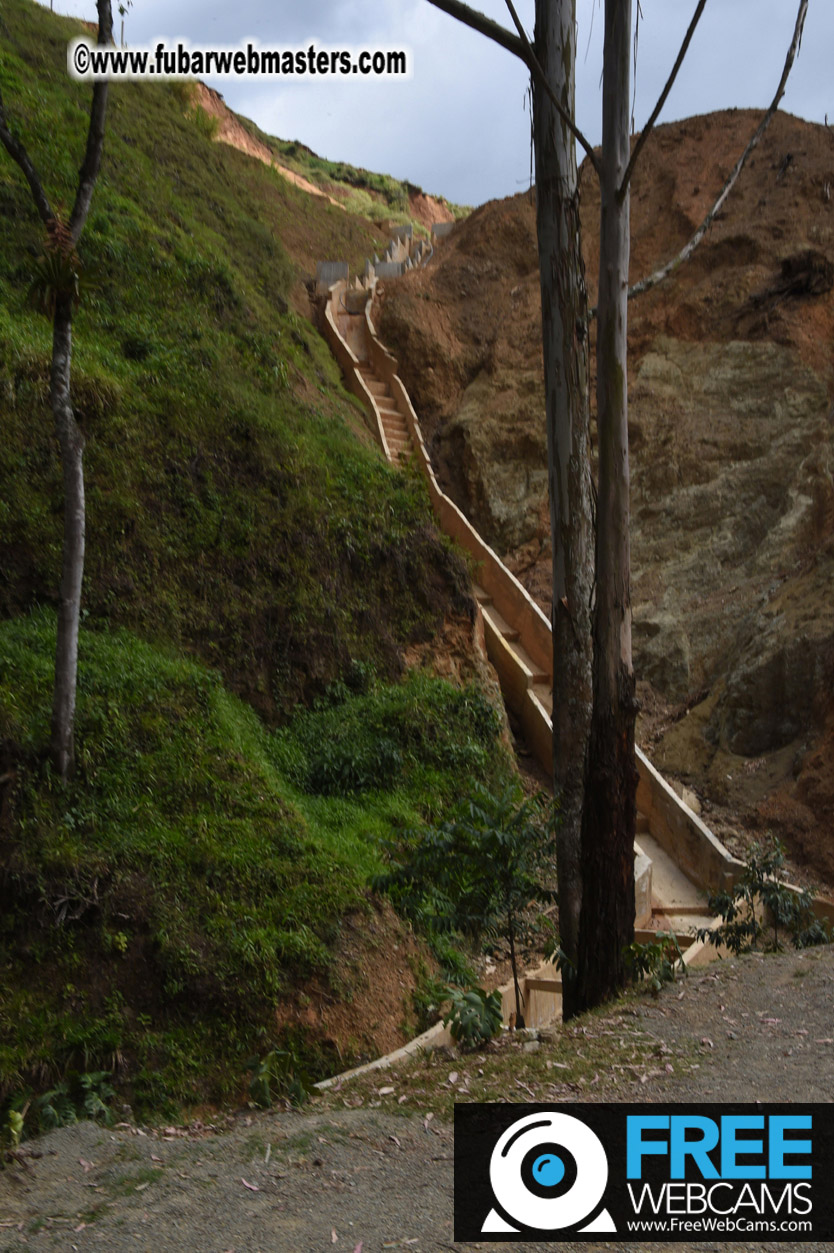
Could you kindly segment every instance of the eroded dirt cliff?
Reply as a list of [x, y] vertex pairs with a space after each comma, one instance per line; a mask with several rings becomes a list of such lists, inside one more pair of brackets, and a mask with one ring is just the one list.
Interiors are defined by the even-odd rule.
[[[834, 130], [779, 114], [695, 256], [659, 287], [630, 304], [629, 371], [635, 660], [644, 706], [639, 732], [660, 767], [693, 785], [714, 824], [732, 846], [767, 829], [787, 838], [794, 860], [834, 882], [834, 326]], [[429, 268], [387, 285], [381, 320], [382, 336], [397, 354], [445, 486], [545, 607], [550, 597], [539, 291], [533, 200], [528, 194], [481, 207], [442, 244]], [[730, 111], [661, 127], [646, 148], [633, 186], [631, 276], [634, 282], [680, 250], [706, 214], [758, 120], [752, 111]], [[596, 292], [598, 193], [587, 165], [581, 178], [584, 247], [591, 303]]]

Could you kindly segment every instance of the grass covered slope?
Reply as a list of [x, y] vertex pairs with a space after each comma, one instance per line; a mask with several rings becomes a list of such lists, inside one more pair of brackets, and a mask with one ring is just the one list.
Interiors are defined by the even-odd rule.
[[[18, 167], [0, 152], [0, 884], [0, 1128], [10, 1101], [39, 1118], [36, 1095], [58, 1083], [83, 1093], [80, 1076], [106, 1071], [142, 1110], [241, 1094], [246, 1059], [279, 1043], [274, 1009], [312, 979], [346, 1002], [356, 991], [336, 958], [350, 919], [374, 914], [368, 883], [379, 870], [381, 841], [425, 818], [439, 819], [471, 782], [502, 769], [497, 718], [482, 694], [418, 674], [404, 678], [403, 650], [429, 640], [444, 618], [473, 612], [467, 570], [436, 533], [420, 480], [389, 469], [371, 443], [319, 335], [297, 311], [302, 281], [317, 256], [365, 257], [375, 241], [371, 224], [294, 189], [270, 168], [216, 143], [182, 90], [134, 85], [112, 89], [102, 172], [81, 246], [85, 287], [75, 322], [73, 397], [86, 438], [87, 548], [80, 650], [76, 776], [64, 790], [45, 764], [62, 525], [61, 473], [48, 405], [51, 329], [26, 300], [42, 246], [42, 231]], [[25, 0], [7, 0], [0, 16], [0, 81], [7, 112], [22, 135], [55, 204], [70, 206], [85, 140], [89, 91], [65, 75], [65, 47], [76, 26]], [[336, 1064], [324, 1032], [312, 1030], [293, 1040], [314, 1073]]]
[[[334, 955], [344, 918], [355, 911], [374, 914], [366, 884], [382, 867], [381, 842], [392, 833], [444, 813], [458, 796], [461, 778], [485, 776], [497, 765], [498, 716], [481, 693], [416, 673], [397, 686], [379, 684], [358, 667], [314, 711], [301, 711], [282, 732], [269, 732], [250, 707], [226, 691], [216, 673], [121, 630], [82, 632], [78, 714], [79, 768], [65, 789], [39, 763], [48, 728], [55, 618], [43, 610], [0, 626], [0, 735], [7, 778], [1, 856], [5, 903], [0, 932], [0, 1099], [48, 1086], [70, 1071], [115, 1070], [139, 1108], [240, 1095], [248, 1055], [269, 1052], [275, 1043], [274, 1007], [307, 977], [334, 982]], [[311, 1072], [337, 1066], [336, 1053], [313, 1033], [295, 1043]]]
[[[464, 584], [435, 535], [424, 496], [354, 437], [362, 422], [320, 337], [286, 305], [296, 277], [334, 249], [366, 255], [374, 240], [369, 225], [289, 186], [277, 173], [225, 146], [214, 144], [174, 88], [131, 85], [112, 89], [102, 172], [80, 251], [89, 281], [75, 322], [74, 399], [87, 443], [88, 547], [84, 600], [92, 621], [141, 627], [143, 634], [182, 645], [220, 669], [227, 681], [272, 718], [334, 677], [351, 656], [372, 659], [394, 674], [397, 647], [416, 632], [429, 632], [449, 593]], [[47, 404], [51, 327], [26, 302], [43, 234], [21, 173], [4, 152], [0, 165], [0, 421], [5, 435], [0, 448], [0, 615], [8, 616], [55, 596], [60, 558], [61, 477]], [[64, 67], [66, 39], [76, 28], [25, 0], [9, 0], [0, 26], [4, 99], [56, 203], [70, 204], [85, 139], [89, 90], [70, 82]]]

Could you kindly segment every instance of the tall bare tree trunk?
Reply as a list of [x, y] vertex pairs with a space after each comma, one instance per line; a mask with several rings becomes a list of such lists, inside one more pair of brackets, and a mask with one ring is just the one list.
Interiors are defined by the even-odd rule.
[[70, 395], [72, 343], [72, 295], [62, 292], [57, 295], [54, 316], [50, 400], [61, 457], [64, 491], [64, 529], [50, 751], [54, 768], [62, 779], [66, 779], [74, 766], [74, 720], [76, 696], [78, 640], [85, 543], [85, 502], [83, 468], [84, 439], [73, 414]]
[[[534, 77], [533, 104], [538, 246], [540, 269], [553, 576], [552, 621], [554, 656], [553, 726], [554, 785], [560, 800], [561, 821], [557, 834], [557, 865], [561, 947], [575, 969], [577, 963], [582, 899], [581, 828], [586, 756], [592, 699], [590, 610], [593, 581], [593, 546], [589, 452], [587, 301], [580, 244], [579, 203], [575, 140], [547, 94]], [[535, 52], [549, 84], [567, 115], [573, 117], [576, 49], [575, 0], [536, 0]], [[573, 982], [569, 968], [563, 972], [565, 1018], [573, 1016]]]
[[[78, 284], [76, 246], [84, 229], [100, 167], [103, 148], [109, 83], [97, 80], [93, 89], [86, 148], [79, 174], [75, 201], [68, 225], [53, 213], [40, 177], [21, 139], [9, 128], [3, 98], [0, 92], [0, 142], [24, 174], [47, 234], [47, 250], [60, 260], [61, 282], [54, 290], [53, 343], [50, 391], [51, 408], [60, 449], [64, 489], [64, 529], [50, 749], [53, 766], [64, 781], [74, 766], [74, 721], [76, 697], [78, 641], [85, 541], [85, 500], [83, 470], [84, 438], [76, 422], [71, 403], [72, 312]], [[98, 45], [112, 44], [112, 0], [96, 0], [98, 15]]]
[[634, 938], [634, 844], [636, 817], [635, 721], [637, 708], [631, 644], [628, 435], [627, 430], [627, 304], [629, 248], [629, 189], [618, 195], [629, 159], [631, 0], [606, 0], [603, 84], [603, 129], [601, 175], [601, 233], [597, 357], [599, 459], [594, 636], [594, 696], [582, 838], [583, 897], [576, 1008], [588, 1008], [613, 996], [626, 983], [623, 949]]

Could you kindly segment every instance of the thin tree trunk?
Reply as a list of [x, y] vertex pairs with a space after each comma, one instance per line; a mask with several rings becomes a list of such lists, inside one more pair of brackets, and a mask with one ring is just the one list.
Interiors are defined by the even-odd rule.
[[[533, 79], [538, 244], [540, 271], [553, 578], [552, 619], [554, 656], [553, 725], [554, 786], [560, 801], [560, 825], [557, 832], [557, 871], [561, 947], [575, 968], [577, 962], [582, 891], [580, 842], [587, 741], [591, 714], [591, 653], [590, 610], [593, 581], [593, 541], [589, 445], [587, 303], [580, 243], [578, 180], [574, 139], [545, 90]], [[537, 0], [535, 52], [547, 80], [566, 113], [573, 115], [576, 48], [575, 0]], [[573, 1015], [573, 985], [569, 968], [563, 971], [564, 1017]]]
[[508, 914], [508, 934], [510, 949], [510, 956], [514, 987], [516, 1007], [516, 1029], [524, 1029], [525, 1021], [522, 1006], [522, 1000], [517, 970], [517, 962], [515, 944], [515, 934], [511, 910]]
[[64, 490], [64, 529], [51, 735], [51, 755], [54, 768], [62, 779], [66, 779], [74, 766], [74, 720], [76, 697], [78, 638], [85, 541], [85, 504], [83, 466], [84, 439], [73, 414], [70, 393], [72, 342], [72, 295], [60, 292], [56, 299], [53, 330], [53, 348], [50, 396], [55, 429], [60, 448]]
[[631, 0], [606, 0], [603, 84], [603, 153], [601, 167], [601, 234], [597, 356], [599, 459], [594, 637], [594, 696], [582, 844], [583, 897], [576, 1007], [589, 1008], [613, 996], [625, 984], [624, 948], [633, 938], [635, 901], [633, 869], [637, 778], [634, 755], [636, 705], [631, 643], [628, 438], [627, 431], [627, 306], [629, 243], [629, 191], [617, 198], [629, 159]]

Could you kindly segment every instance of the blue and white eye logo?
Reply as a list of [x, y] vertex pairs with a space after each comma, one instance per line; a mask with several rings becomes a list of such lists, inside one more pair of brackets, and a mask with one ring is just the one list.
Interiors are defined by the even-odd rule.
[[595, 1133], [580, 1120], [568, 1114], [554, 1112], [531, 1114], [520, 1118], [504, 1131], [493, 1149], [490, 1164], [490, 1180], [495, 1201], [506, 1217], [493, 1208], [482, 1225], [482, 1232], [512, 1232], [528, 1229], [551, 1232], [571, 1228], [586, 1232], [614, 1232], [616, 1228], [608, 1210], [600, 1207], [608, 1181], [608, 1162], [603, 1146]]

